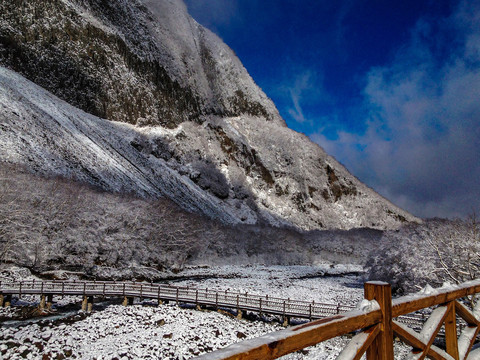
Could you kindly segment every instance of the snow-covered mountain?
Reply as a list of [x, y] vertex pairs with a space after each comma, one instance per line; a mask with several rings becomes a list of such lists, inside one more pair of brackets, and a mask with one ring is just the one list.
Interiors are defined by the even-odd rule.
[[287, 128], [271, 100], [258, 88], [234, 53], [216, 36], [193, 20], [181, 0], [50, 0], [31, 0], [26, 2], [1, 2], [0, 7], [0, 85], [0, 160], [25, 165], [39, 172], [59, 174], [98, 185], [110, 191], [133, 192], [143, 196], [167, 196], [186, 209], [204, 214], [227, 223], [268, 223], [274, 225], [291, 225], [304, 229], [372, 227], [380, 229], [398, 227], [402, 222], [418, 220], [392, 204], [356, 179], [339, 163], [306, 137]]

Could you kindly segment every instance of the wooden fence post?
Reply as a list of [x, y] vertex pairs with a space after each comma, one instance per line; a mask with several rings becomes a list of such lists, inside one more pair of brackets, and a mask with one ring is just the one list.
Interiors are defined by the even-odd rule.
[[391, 285], [384, 282], [377, 282], [368, 282], [364, 284], [364, 289], [365, 299], [370, 300], [376, 300], [380, 307], [383, 317], [379, 333], [367, 351], [367, 360], [394, 360], [393, 347], [392, 313], [392, 302]]
[[451, 301], [453, 302], [448, 303], [448, 310], [447, 315], [445, 319], [445, 333], [446, 347], [447, 353], [453, 357], [453, 359], [458, 360], [459, 358], [458, 346], [457, 331], [456, 320], [455, 301]]

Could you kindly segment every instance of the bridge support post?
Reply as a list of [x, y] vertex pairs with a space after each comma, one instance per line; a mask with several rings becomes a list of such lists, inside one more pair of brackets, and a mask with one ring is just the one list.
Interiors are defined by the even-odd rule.
[[238, 309], [237, 312], [237, 319], [241, 320], [243, 317], [243, 315], [242, 310]]
[[47, 294], [46, 303], [46, 308], [47, 310], [51, 310], [53, 303], [53, 294], [49, 294], [48, 296]]
[[85, 312], [90, 313], [92, 310], [93, 305], [93, 301], [94, 297], [93, 296], [89, 296], [85, 295], [84, 294], [82, 302], [82, 306], [81, 310]]
[[11, 306], [12, 296], [11, 294], [7, 294], [3, 296], [3, 306], [5, 307], [9, 307]]
[[39, 304], [38, 309], [42, 311], [45, 309], [46, 301], [46, 297], [43, 293], [40, 298], [40, 300]]
[[87, 300], [87, 313], [91, 313], [93, 308], [93, 304], [94, 298], [93, 296], [89, 296]]
[[134, 301], [134, 297], [129, 297], [125, 296], [122, 302], [123, 307], [124, 306], [133, 305]]
[[87, 296], [84, 295], [82, 301], [82, 305], [81, 309], [82, 311], [86, 311], [87, 310], [87, 306], [88, 300]]
[[380, 332], [367, 350], [367, 360], [394, 360], [393, 345], [392, 312], [392, 301], [391, 286], [389, 283], [372, 281], [364, 284], [364, 289], [365, 299], [370, 300], [376, 300], [380, 307], [383, 317], [382, 321], [380, 324]]

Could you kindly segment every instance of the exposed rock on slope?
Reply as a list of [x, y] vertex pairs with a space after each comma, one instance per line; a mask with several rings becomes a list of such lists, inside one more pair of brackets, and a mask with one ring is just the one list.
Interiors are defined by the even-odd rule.
[[[196, 23], [188, 14], [184, 4], [177, 0], [117, 0], [108, 2], [97, 0], [6, 1], [0, 4], [0, 63], [20, 73], [54, 95], [4, 68], [0, 69], [0, 157], [9, 162], [27, 164], [38, 171], [62, 174], [98, 185], [108, 190], [135, 192], [143, 196], [168, 196], [184, 208], [203, 213], [228, 223], [253, 223], [264, 221], [274, 225], [292, 225], [305, 229], [370, 227], [391, 228], [416, 219], [390, 203], [357, 180], [342, 166], [306, 137], [287, 128], [273, 104], [255, 84], [233, 52], [216, 36]], [[60, 100], [56, 96], [79, 108], [75, 108]]]

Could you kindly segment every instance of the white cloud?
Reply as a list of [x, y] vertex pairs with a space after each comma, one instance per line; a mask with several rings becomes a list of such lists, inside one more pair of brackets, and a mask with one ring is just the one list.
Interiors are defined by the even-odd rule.
[[420, 20], [412, 33], [410, 42], [400, 49], [394, 61], [387, 66], [371, 69], [366, 78], [364, 111], [367, 128], [362, 135], [338, 132], [338, 139], [330, 140], [321, 134], [312, 135], [312, 139], [317, 142], [349, 167], [354, 174], [397, 204], [421, 216], [463, 216], [480, 206], [480, 6], [464, 1], [451, 18], [439, 20], [435, 23]]

